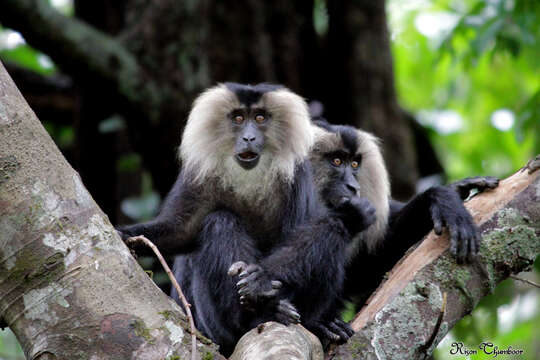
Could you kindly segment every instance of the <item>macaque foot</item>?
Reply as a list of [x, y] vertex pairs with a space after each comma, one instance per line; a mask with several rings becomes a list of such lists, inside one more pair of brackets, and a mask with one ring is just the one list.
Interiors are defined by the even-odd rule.
[[347, 342], [354, 332], [348, 323], [347, 323], [337, 318], [332, 321], [328, 323], [319, 323], [315, 325], [313, 330], [320, 336], [324, 339], [326, 339], [332, 342], [340, 344]]

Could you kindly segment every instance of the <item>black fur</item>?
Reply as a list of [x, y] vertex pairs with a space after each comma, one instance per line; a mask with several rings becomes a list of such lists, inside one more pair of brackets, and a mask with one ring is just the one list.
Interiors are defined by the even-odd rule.
[[[297, 166], [294, 178], [294, 186], [277, 179], [272, 197], [269, 201], [280, 202], [282, 206], [277, 212], [268, 214], [264, 209], [256, 209], [218, 184], [219, 179], [210, 179], [201, 185], [193, 183], [190, 175], [182, 171], [166, 199], [158, 216], [149, 222], [120, 227], [119, 232], [125, 241], [131, 236], [144, 235], [151, 239], [160, 250], [170, 255], [193, 251], [200, 226], [205, 216], [219, 208], [225, 206], [242, 219], [247, 231], [256, 238], [261, 247], [269, 246], [287, 237], [294, 227], [312, 218], [316, 210], [316, 194], [306, 160], [304, 164]], [[227, 82], [226, 86], [238, 96], [246, 105], [260, 98], [264, 93], [282, 88], [282, 86], [269, 84], [245, 85]], [[250, 143], [245, 149], [260, 152], [264, 147], [264, 140], [261, 136], [253, 146], [253, 141], [242, 138], [243, 133], [238, 131], [237, 140]], [[140, 244], [128, 244], [142, 255], [150, 255], [152, 251]]]
[[[240, 220], [233, 214], [226, 210], [220, 210], [212, 213], [205, 218], [201, 232], [198, 239], [200, 246], [193, 254], [180, 256], [175, 259], [173, 270], [189, 302], [193, 305], [192, 312], [195, 308], [194, 318], [197, 329], [215, 342], [220, 345], [220, 352], [227, 356], [232, 352], [237, 341], [245, 332], [265, 319], [259, 314], [253, 314], [243, 310], [236, 294], [235, 284], [227, 274], [229, 267], [236, 261], [241, 259], [252, 262], [260, 258], [263, 254], [257, 247], [255, 242], [244, 230]], [[178, 302], [177, 292], [173, 289], [171, 296]]]
[[[336, 319], [340, 308], [345, 270], [345, 252], [351, 236], [344, 226], [339, 211], [328, 213], [324, 206], [315, 202], [316, 196], [307, 162], [297, 170], [297, 180], [291, 187], [283, 214], [282, 240], [262, 239], [247, 231], [243, 219], [228, 209], [213, 212], [206, 217], [198, 239], [199, 247], [193, 255], [176, 257], [174, 265], [174, 275], [180, 281], [188, 298], [194, 305], [197, 328], [222, 347], [221, 352], [226, 355], [230, 354], [239, 338], [250, 329], [265, 321], [276, 320], [286, 324], [296, 321], [294, 314], [298, 309], [303, 325], [321, 337], [332, 336], [331, 340], [346, 340], [351, 334], [350, 327]], [[226, 275], [232, 264], [239, 261], [249, 264], [258, 264], [257, 271], [241, 290], [243, 306], [237, 294], [236, 280]], [[278, 296], [265, 296], [272, 288], [272, 280], [278, 280], [282, 283]], [[290, 303], [294, 304], [295, 308], [284, 306]], [[171, 295], [176, 298], [174, 289]]]
[[[208, 210], [204, 209], [206, 200], [202, 197], [198, 187], [192, 184], [185, 174], [181, 172], [173, 187], [167, 196], [162, 206], [159, 214], [155, 219], [148, 222], [118, 227], [118, 229], [122, 237], [125, 241], [132, 236], [143, 235], [152, 240], [157, 247], [165, 254], [172, 255], [179, 253], [186, 253], [192, 251], [196, 245], [196, 234], [191, 226], [198, 229], [196, 225], [186, 225], [192, 221], [203, 221], [201, 216], [205, 216]], [[140, 255], [151, 255], [151, 250], [145, 246], [137, 243], [131, 244], [127, 244]]]
[[[498, 184], [498, 179], [491, 177], [477, 177], [462, 180], [451, 185], [434, 187], [416, 196], [406, 204], [390, 199], [389, 225], [384, 238], [378, 239], [375, 252], [369, 251], [364, 244], [358, 254], [346, 268], [345, 295], [358, 301], [365, 300], [378, 286], [386, 273], [394, 266], [410, 247], [427, 235], [433, 228], [439, 236], [445, 226], [450, 234], [450, 251], [460, 263], [473, 259], [478, 251], [480, 240], [479, 232], [469, 213], [461, 201], [468, 197], [471, 189], [485, 190], [495, 188]], [[339, 201], [343, 196], [348, 197], [348, 204], [359, 202], [360, 198], [351, 191], [345, 172], [350, 170], [350, 166], [334, 167], [326, 163], [332, 171], [319, 191], [330, 210], [338, 210], [342, 205]], [[346, 166], [354, 159], [350, 155], [356, 153], [358, 144], [356, 129], [350, 126], [332, 125], [319, 115], [314, 123], [324, 129], [341, 135], [344, 148], [337, 149]], [[341, 218], [350, 232], [355, 233], [365, 228], [362, 222], [370, 217], [366, 210], [363, 216], [357, 217], [357, 206], [353, 207], [349, 205], [341, 209]], [[329, 155], [329, 160], [337, 154], [335, 152]]]
[[[191, 190], [189, 182], [180, 177], [167, 199], [161, 213], [155, 221], [122, 228], [123, 234], [142, 234], [153, 240], [162, 251], [168, 255], [195, 250], [193, 254], [180, 256], [175, 259], [173, 270], [193, 308], [197, 328], [221, 347], [221, 352], [226, 355], [230, 354], [239, 338], [256, 325], [271, 320], [276, 320], [286, 323], [286, 317], [281, 314], [278, 298], [255, 307], [258, 311], [247, 311], [240, 305], [234, 280], [227, 276], [228, 269], [235, 262], [257, 263], [263, 259], [272, 257], [269, 263], [276, 263], [280, 258], [289, 265], [284, 248], [299, 248], [293, 253], [302, 254], [309, 238], [309, 244], [318, 244], [317, 240], [312, 242], [313, 234], [320, 234], [332, 249], [325, 250], [322, 244], [315, 247], [311, 253], [321, 259], [340, 248], [344, 248], [348, 237], [342, 236], [343, 228], [319, 219], [324, 218], [321, 205], [317, 203], [308, 162], [298, 166], [294, 182], [285, 195], [281, 216], [274, 228], [257, 229], [258, 219], [248, 216], [238, 216], [229, 209], [216, 209], [204, 218], [198, 236], [192, 241], [186, 241], [188, 234], [174, 223], [174, 216], [189, 216], [197, 211], [197, 192]], [[297, 281], [302, 281], [302, 270], [293, 271], [306, 265], [324, 267], [320, 273], [335, 277], [328, 282], [323, 279], [314, 283], [337, 289], [327, 294], [326, 288], [317, 293], [323, 303], [330, 300], [342, 287], [344, 269], [331, 273], [334, 264], [320, 263], [300, 262], [291, 265], [291, 279], [298, 276]], [[286, 285], [284, 298], [288, 298], [293, 288]], [[336, 254], [334, 259], [344, 259], [345, 255]], [[145, 253], [144, 248], [137, 248], [137, 253]], [[175, 291], [170, 295], [178, 301]], [[223, 207], [228, 202], [224, 198]], [[299, 236], [300, 231], [305, 237]]]
[[[272, 293], [271, 280], [277, 280], [282, 284], [279, 293], [275, 292], [279, 297], [293, 304], [301, 315], [301, 322], [308, 329], [324, 340], [344, 342], [353, 334], [349, 326], [338, 319], [342, 304], [343, 288], [345, 277], [346, 251], [354, 233], [351, 231], [362, 231], [375, 221], [374, 210], [366, 199], [357, 202], [343, 201], [337, 209], [327, 210], [327, 215], [296, 229], [289, 241], [279, 246], [268, 256], [261, 259], [255, 267], [240, 274], [241, 279], [237, 284], [241, 301], [248, 307], [260, 306], [268, 297], [263, 295]], [[354, 217], [355, 225], [350, 227], [346, 225]]]
[[[450, 234], [450, 250], [459, 263], [472, 260], [478, 251], [480, 240], [479, 232], [470, 215], [462, 202], [468, 195], [472, 187], [481, 190], [497, 187], [497, 179], [490, 177], [478, 177], [464, 180], [449, 186], [439, 186], [431, 188], [413, 198], [406, 204], [389, 199], [390, 203], [389, 225], [385, 236], [377, 241], [376, 252], [370, 251], [364, 246], [347, 268], [345, 292], [348, 297], [360, 295], [363, 299], [374, 291], [386, 273], [392, 268], [408, 249], [434, 229], [439, 236], [442, 232], [442, 228], [446, 227]], [[323, 196], [330, 208], [335, 205], [334, 199], [343, 193], [345, 186], [339, 181], [344, 177], [340, 174], [334, 177], [330, 176], [322, 191]], [[331, 125], [323, 120], [315, 122], [324, 129], [340, 134], [346, 149], [350, 151], [351, 141], [347, 139], [355, 132], [354, 128], [347, 126]], [[349, 228], [354, 221], [348, 223]], [[366, 272], [371, 276], [365, 277]]]
[[[318, 216], [315, 220], [296, 228], [289, 240], [277, 246], [269, 255], [251, 263], [240, 274], [240, 280], [237, 284], [241, 302], [248, 308], [259, 308], [268, 302], [268, 294], [272, 294], [293, 304], [300, 314], [302, 324], [324, 341], [329, 340], [343, 343], [353, 334], [349, 326], [338, 319], [342, 304], [343, 289], [345, 278], [345, 268], [347, 257], [347, 249], [353, 236], [367, 228], [375, 222], [375, 209], [367, 199], [356, 196], [359, 187], [350, 164], [352, 160], [357, 159], [355, 155], [347, 155], [342, 158], [347, 166], [336, 168], [334, 174], [328, 178], [328, 182], [323, 191], [327, 206], [320, 203], [319, 208], [323, 216]], [[280, 291], [274, 291], [271, 280], [277, 280], [282, 284]], [[281, 314], [287, 324], [289, 313]]]
[[[205, 219], [204, 228], [200, 235], [201, 246], [192, 256], [183, 256], [176, 259], [174, 266], [175, 277], [179, 278], [188, 299], [195, 306], [196, 327], [220, 346], [220, 352], [227, 356], [231, 353], [240, 337], [250, 329], [266, 321], [277, 320], [285, 324], [295, 321], [284, 316], [280, 317], [279, 299], [289, 299], [300, 312], [302, 324], [315, 333], [327, 318], [329, 323], [336, 318], [336, 314], [329, 311], [335, 306], [336, 292], [343, 288], [344, 272], [343, 256], [338, 256], [346, 247], [342, 234], [345, 228], [340, 224], [329, 224], [324, 221], [308, 226], [309, 230], [301, 231], [305, 236], [294, 235], [294, 242], [280, 244], [267, 254], [258, 248], [256, 242], [244, 231], [238, 217], [225, 210], [212, 213]], [[236, 281], [227, 275], [228, 270], [232, 264], [239, 260], [249, 263], [257, 263], [264, 267], [269, 276], [258, 280], [263, 284], [270, 286], [270, 278], [282, 280], [283, 286], [279, 298], [264, 299], [261, 295], [258, 302], [250, 302], [250, 307], [242, 306], [237, 294]], [[312, 231], [317, 231], [326, 242], [313, 246]], [[338, 255], [329, 262], [327, 256], [329, 250]], [[259, 295], [268, 290], [260, 288]]]
[[[262, 322], [276, 320], [286, 323], [295, 320], [296, 311], [289, 301], [298, 301], [310, 327], [322, 335], [332, 333], [327, 329], [339, 327], [329, 311], [337, 308], [335, 304], [343, 286], [345, 249], [350, 237], [337, 216], [328, 217], [325, 206], [320, 203], [313, 181], [308, 159], [296, 166], [292, 183], [277, 176], [269, 191], [268, 208], [251, 204], [228, 188], [224, 188], [217, 177], [209, 177], [202, 184], [194, 181], [190, 173], [181, 172], [156, 219], [146, 223], [123, 227], [119, 229], [124, 239], [141, 234], [151, 239], [164, 254], [170, 256], [192, 252], [191, 256], [183, 255], [175, 260], [174, 270], [194, 307], [196, 325], [206, 335], [221, 346], [224, 354], [230, 353], [241, 335]], [[226, 275], [232, 264], [239, 261], [264, 264], [272, 278], [283, 279], [282, 296], [274, 296], [254, 305], [255, 311], [249, 311], [241, 307], [237, 294], [236, 281]], [[257, 102], [265, 92], [277, 90], [277, 86], [265, 84], [252, 86], [228, 83], [227, 87], [247, 106]], [[301, 281], [320, 296], [319, 307], [305, 308], [302, 295], [295, 287]], [[258, 133], [257, 144], [250, 151], [264, 151], [264, 136]], [[236, 134], [237, 142], [255, 143], [243, 131]], [[306, 261], [304, 256], [291, 259], [284, 249], [292, 249], [295, 256], [310, 254], [312, 261]], [[323, 261], [329, 253], [334, 253], [333, 262]], [[137, 247], [137, 253], [150, 253], [145, 247]], [[307, 279], [304, 275], [314, 272]], [[131, 247], [141, 246], [136, 243]], [[275, 265], [283, 264], [282, 268]]]
[[230, 82], [225, 83], [225, 84], [229, 90], [236, 94], [239, 101], [249, 107], [260, 100], [261, 96], [265, 93], [278, 90], [284, 87], [279, 85], [264, 83], [259, 84], [255, 85], [247, 85]]
[[[302, 324], [321, 337], [333, 340], [345, 340], [353, 333], [348, 326], [336, 319], [340, 308], [346, 274], [357, 275], [357, 262], [345, 269], [345, 251], [353, 235], [369, 226], [374, 220], [375, 209], [367, 202], [350, 194], [336, 197], [336, 191], [344, 193], [351, 192], [350, 173], [340, 184], [338, 175], [332, 181], [333, 191], [322, 192], [327, 204], [320, 202], [313, 181], [308, 161], [297, 166], [293, 184], [281, 184], [270, 201], [279, 201], [281, 205], [278, 211], [268, 219], [264, 219], [266, 209], [255, 209], [232, 198], [225, 192], [217, 191], [218, 187], [210, 183], [196, 187], [182, 172], [164, 203], [163, 209], [157, 218], [150, 222], [121, 228], [123, 238], [140, 234], [148, 236], [167, 256], [194, 251], [192, 255], [182, 255], [175, 259], [174, 272], [192, 304], [197, 328], [219, 345], [224, 356], [230, 354], [239, 338], [252, 327], [269, 320], [276, 320], [286, 323], [295, 320], [295, 311], [299, 310]], [[393, 262], [394, 254], [402, 254], [401, 247], [392, 245], [398, 235], [408, 238], [407, 234], [398, 231], [428, 232], [433, 225], [434, 213], [449, 227], [466, 224], [469, 218], [454, 209], [453, 197], [435, 192], [405, 206], [393, 203], [391, 235], [381, 241], [381, 251], [369, 258], [384, 260], [384, 264], [374, 264], [372, 269], [362, 270], [361, 274], [373, 274]], [[272, 85], [245, 86], [241, 89], [238, 84], [226, 84], [247, 105], [256, 102], [265, 91], [271, 91]], [[226, 274], [232, 265], [239, 261], [257, 265], [238, 282]], [[350, 154], [356, 143], [350, 138], [348, 128], [342, 127], [346, 150]], [[461, 246], [462, 241], [474, 232], [459, 227], [458, 249], [469, 249], [469, 245]], [[421, 216], [418, 227], [410, 226], [416, 216]], [[279, 280], [282, 284], [277, 292], [272, 280]], [[385, 256], [385, 247], [392, 250]], [[349, 293], [353, 293], [354, 287], [349, 286]], [[238, 290], [244, 299], [238, 298]], [[430, 212], [431, 208], [441, 210]]]
[[340, 134], [346, 150], [351, 154], [355, 154], [358, 148], [358, 138], [356, 130], [347, 126], [341, 126], [343, 127], [338, 127], [338, 131]]

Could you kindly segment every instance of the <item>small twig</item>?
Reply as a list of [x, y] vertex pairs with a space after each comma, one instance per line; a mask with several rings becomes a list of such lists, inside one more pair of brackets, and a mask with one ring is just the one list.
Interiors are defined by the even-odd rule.
[[135, 242], [141, 242], [152, 249], [155, 254], [160, 262], [176, 290], [178, 294], [179, 298], [183, 305], [186, 311], [187, 316], [190, 324], [191, 334], [192, 349], [192, 353], [191, 360], [197, 360], [196, 339], [196, 329], [194, 323], [193, 317], [190, 308], [191, 306], [185, 297], [182, 291], [180, 286], [176, 280], [172, 272], [167, 264], [165, 260], [155, 245], [148, 239], [144, 236], [140, 235], [138, 236], [132, 237], [128, 240]]
[[525, 279], [519, 277], [514, 275], [510, 275], [509, 277], [515, 280], [517, 280], [523, 282], [527, 284], [535, 287], [540, 288], [540, 285], [533, 282], [529, 280]]
[[426, 343], [422, 346], [421, 351], [427, 354], [428, 349], [432, 346], [436, 338], [441, 326], [443, 318], [445, 314], [447, 301], [447, 293], [445, 292], [444, 291], [443, 296], [442, 303], [440, 312], [438, 318], [431, 336]]

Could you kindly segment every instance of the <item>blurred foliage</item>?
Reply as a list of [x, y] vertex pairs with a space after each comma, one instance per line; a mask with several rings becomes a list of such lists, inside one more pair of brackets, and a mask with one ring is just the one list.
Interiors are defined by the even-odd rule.
[[[148, 221], [157, 215], [161, 201], [159, 194], [153, 190], [152, 182], [150, 174], [147, 172], [143, 172], [142, 181], [142, 190], [140, 195], [135, 197], [129, 197], [122, 200], [121, 206], [122, 212], [128, 216], [136, 222]], [[132, 156], [125, 157], [123, 168], [125, 171], [136, 170], [136, 168], [129, 168], [128, 163], [134, 161], [140, 164], [140, 160], [136, 161], [137, 156]]]
[[392, 0], [389, 5], [398, 96], [403, 106], [417, 115], [422, 125], [426, 126], [451, 180], [479, 174], [506, 176], [520, 167], [535, 153], [540, 153], [540, 82], [539, 71], [540, 45], [540, 2], [524, 0], [507, 1], [503, 0], [478, 1], [472, 0], [396, 1]]
[[313, 24], [316, 32], [320, 35], [325, 35], [328, 30], [328, 12], [325, 0], [314, 0], [313, 17]]
[[45, 75], [50, 75], [55, 73], [56, 71], [49, 58], [45, 55], [25, 44], [21, 44], [13, 48], [4, 48], [0, 47], [0, 60], [7, 62], [12, 62], [26, 68]]
[[54, 140], [57, 146], [61, 149], [65, 149], [70, 147], [74, 144], [75, 138], [75, 130], [73, 126], [67, 125], [61, 125], [48, 121], [44, 121], [43, 125], [47, 131], [51, 136]]
[[49, 3], [65, 15], [69, 16], [73, 16], [74, 12], [74, 7], [73, 0], [48, 0]]
[[126, 126], [124, 118], [120, 115], [114, 115], [110, 117], [103, 120], [99, 123], [99, 131], [102, 133], [112, 133], [118, 131], [122, 129]]
[[24, 356], [21, 348], [14, 334], [8, 329], [0, 330], [0, 360], [23, 360]]
[[[53, 75], [57, 70], [54, 64], [48, 56], [34, 49], [26, 44], [22, 38], [17, 38], [21, 35], [10, 30], [4, 30], [0, 25], [0, 60], [5, 62], [7, 61], [15, 63], [21, 66], [44, 75]], [[46, 0], [59, 11], [65, 15], [69, 16], [73, 16], [74, 10], [73, 0]]]
[[[402, 106], [414, 113], [421, 124], [425, 127], [444, 165], [450, 180], [481, 174], [503, 177], [515, 171], [534, 155], [540, 152], [540, 1], [526, 0], [432, 0], [390, 0], [388, 4], [398, 95]], [[434, 357], [438, 359], [486, 359], [494, 356], [484, 354], [460, 356], [450, 354], [452, 341], [462, 342], [469, 350], [479, 350], [478, 345], [487, 340], [503, 349], [509, 346], [525, 350], [520, 359], [540, 359], [540, 291], [508, 280], [497, 286], [494, 294], [483, 299], [473, 313], [461, 320], [439, 346]], [[536, 259], [534, 277], [538, 283], [540, 271], [540, 260]], [[498, 358], [510, 358], [503, 354]]]
[[344, 309], [341, 314], [341, 319], [344, 321], [349, 322], [353, 320], [355, 316], [358, 311], [354, 303], [347, 301], [345, 303]]

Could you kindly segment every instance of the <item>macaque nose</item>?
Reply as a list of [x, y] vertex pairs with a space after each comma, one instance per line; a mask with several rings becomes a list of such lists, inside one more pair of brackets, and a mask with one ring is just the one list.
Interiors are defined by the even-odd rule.
[[346, 184], [347, 189], [351, 191], [352, 193], [357, 194], [357, 193], [359, 190], [359, 186], [358, 186], [355, 184], [347, 183], [349, 184]]

